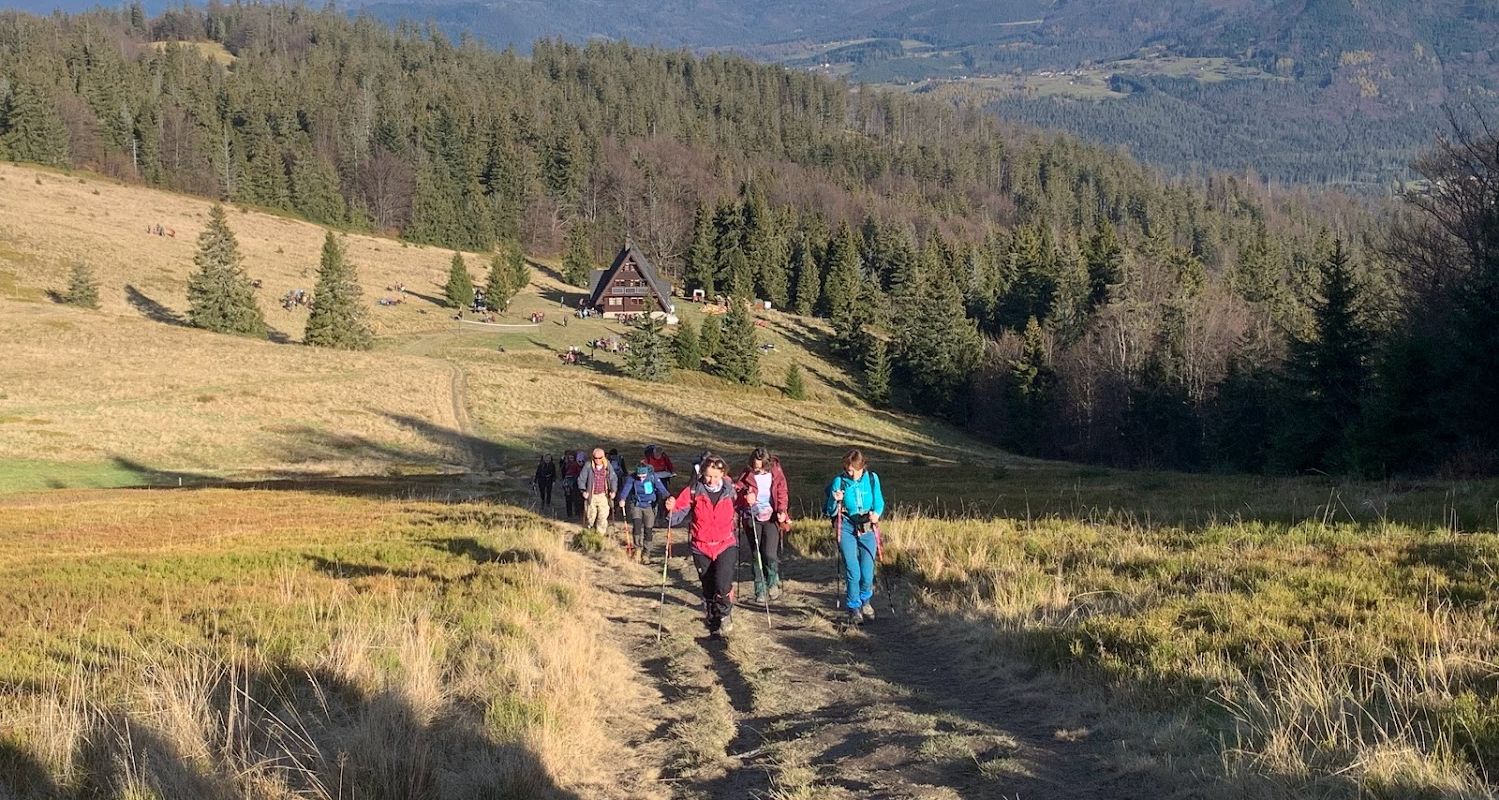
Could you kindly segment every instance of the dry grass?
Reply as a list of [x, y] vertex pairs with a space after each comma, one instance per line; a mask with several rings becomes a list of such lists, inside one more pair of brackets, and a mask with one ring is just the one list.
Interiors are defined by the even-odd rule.
[[243, 340], [120, 317], [103, 319], [69, 308], [0, 301], [0, 340], [7, 341], [7, 356], [0, 365], [0, 458], [87, 462], [119, 460], [155, 469], [220, 474], [235, 472], [369, 472], [404, 463], [455, 461], [452, 448], [406, 422], [411, 419], [449, 430], [455, 428], [450, 371], [445, 365], [417, 357], [339, 353]]
[[[209, 491], [64, 493], [11, 497], [0, 510], [0, 542], [9, 556], [0, 573], [14, 590], [0, 604], [0, 682], [8, 688], [0, 707], [0, 767], [20, 798], [81, 794], [151, 798], [494, 797], [628, 796], [628, 788], [614, 785], [604, 698], [628, 702], [633, 692], [622, 655], [603, 639], [599, 621], [581, 612], [588, 597], [584, 567], [562, 548], [554, 529], [522, 513], [483, 505], [329, 497], [303, 493]], [[36, 532], [55, 527], [72, 532], [60, 550]]]
[[[201, 198], [122, 184], [94, 176], [60, 174], [22, 165], [0, 164], [0, 275], [12, 280], [11, 299], [40, 299], [41, 291], [65, 286], [71, 261], [83, 260], [92, 266], [100, 283], [101, 311], [107, 315], [140, 315], [127, 296], [127, 287], [134, 287], [142, 296], [180, 314], [186, 310], [186, 286], [199, 233], [206, 222], [210, 204]], [[325, 228], [310, 223], [253, 211], [242, 213], [230, 208], [229, 222], [238, 240], [248, 274], [264, 283], [257, 294], [270, 327], [300, 341], [306, 320], [306, 310], [284, 312], [276, 301], [294, 288], [312, 289]], [[392, 309], [372, 306], [387, 286], [402, 282], [412, 291], [440, 298], [452, 252], [357, 233], [346, 237], [347, 256], [358, 267], [377, 336], [447, 329], [449, 313], [416, 297]], [[146, 227], [157, 223], [174, 230], [175, 239], [149, 234]], [[479, 276], [488, 264], [470, 254], [470, 271]]]
[[[1487, 797], [1494, 791], [1485, 779], [1498, 764], [1499, 640], [1492, 625], [1499, 606], [1492, 589], [1499, 538], [1493, 530], [1464, 535], [1392, 524], [1223, 523], [1198, 530], [1047, 517], [1030, 521], [945, 520], [908, 516], [887, 525], [887, 553], [901, 574], [921, 587], [937, 625], [978, 653], [1012, 653], [1070, 672], [1082, 687], [1106, 688], [1108, 695], [1080, 694], [1089, 703], [1123, 704], [1136, 712], [1098, 721], [1116, 732], [1128, 729], [1138, 741], [1154, 741], [1162, 756], [1126, 755], [1130, 771], [1179, 768], [1184, 760], [1206, 774], [1227, 766], [1221, 795], [1260, 797]], [[963, 741], [949, 737], [929, 740], [930, 757], [948, 758]], [[1001, 754], [978, 760], [985, 775], [1010, 769]]]
[[[772, 311], [757, 336], [776, 348], [762, 358], [765, 387], [745, 390], [698, 372], [680, 373], [672, 386], [653, 386], [619, 376], [620, 357], [601, 354], [585, 366], [563, 367], [555, 353], [629, 330], [618, 323], [567, 317], [578, 291], [562, 284], [544, 259], [503, 320], [518, 323], [535, 310], [548, 315], [540, 327], [501, 329], [455, 323], [435, 299], [440, 297], [451, 253], [372, 236], [348, 235], [349, 256], [359, 268], [382, 353], [332, 353], [208, 334], [162, 322], [183, 316], [195, 239], [209, 207], [202, 199], [16, 165], [0, 165], [0, 338], [9, 344], [0, 379], [0, 489], [157, 482], [184, 477], [411, 471], [464, 460], [453, 443], [462, 426], [454, 409], [454, 366], [468, 374], [458, 401], [477, 423], [473, 433], [498, 441], [513, 456], [582, 443], [604, 434], [626, 451], [657, 441], [688, 457], [706, 445], [736, 453], [765, 442], [797, 455], [827, 457], [853, 441], [892, 457], [1020, 463], [938, 424], [869, 409], [852, 397], [847, 377], [826, 355], [826, 329], [817, 323]], [[300, 339], [307, 312], [282, 310], [274, 301], [291, 288], [311, 288], [323, 227], [254, 211], [230, 213], [250, 275], [263, 281], [259, 299], [273, 330], [290, 342]], [[60, 289], [75, 258], [91, 263], [101, 283], [102, 311], [85, 312], [50, 304], [46, 292]], [[777, 387], [791, 362], [802, 365], [812, 399], [786, 402]], [[413, 292], [401, 307], [377, 307], [373, 301], [398, 282]], [[470, 272], [481, 279], [488, 259], [469, 253]], [[175, 229], [175, 239], [146, 233], [156, 222]], [[698, 322], [700, 311], [682, 302], [683, 317]], [[599, 424], [598, 409], [609, 409], [609, 424]]]

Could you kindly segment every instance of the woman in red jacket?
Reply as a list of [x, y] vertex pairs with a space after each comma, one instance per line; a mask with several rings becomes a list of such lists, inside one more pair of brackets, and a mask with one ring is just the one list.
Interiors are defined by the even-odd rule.
[[778, 600], [783, 594], [780, 583], [778, 554], [782, 531], [789, 528], [789, 494], [787, 482], [778, 458], [771, 456], [763, 446], [752, 451], [748, 466], [736, 481], [747, 536], [754, 536], [754, 541], [749, 544], [751, 550], [758, 546], [760, 560], [754, 563], [755, 604], [762, 604], [769, 600]]
[[734, 574], [737, 558], [736, 518], [738, 506], [735, 488], [726, 478], [727, 466], [721, 458], [709, 455], [703, 462], [700, 476], [666, 504], [673, 526], [690, 516], [689, 538], [693, 559], [701, 581], [703, 596], [707, 606], [707, 625], [710, 633], [717, 635], [730, 633], [733, 625], [731, 617]]

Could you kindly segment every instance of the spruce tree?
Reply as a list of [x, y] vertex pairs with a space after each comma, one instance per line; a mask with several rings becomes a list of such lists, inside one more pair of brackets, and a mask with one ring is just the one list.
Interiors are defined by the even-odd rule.
[[685, 257], [684, 276], [688, 289], [701, 289], [708, 298], [713, 298], [717, 287], [717, 254], [715, 244], [715, 232], [712, 215], [705, 204], [700, 204], [695, 217], [693, 236]]
[[[724, 201], [719, 204], [713, 218], [716, 264], [715, 268], [717, 279], [718, 289], [721, 293], [727, 288], [731, 293], [738, 288], [732, 285], [739, 265], [734, 260], [735, 254], [743, 256], [744, 219], [739, 204], [733, 201]], [[748, 260], [743, 261], [744, 269], [748, 269]]]
[[1292, 340], [1286, 369], [1291, 401], [1286, 429], [1278, 448], [1281, 465], [1297, 469], [1347, 466], [1349, 435], [1358, 423], [1370, 377], [1370, 362], [1375, 342], [1363, 288], [1340, 239], [1334, 242], [1332, 253], [1321, 263], [1318, 292], [1309, 303], [1312, 320], [1311, 334]]
[[250, 158], [246, 165], [244, 180], [240, 183], [238, 199], [242, 202], [277, 209], [287, 209], [292, 207], [290, 190], [284, 156], [268, 123], [262, 118], [257, 118], [257, 122], [250, 127], [248, 147], [250, 151]]
[[473, 302], [475, 296], [473, 283], [461, 253], [455, 251], [450, 263], [450, 272], [444, 290], [446, 299], [453, 307], [461, 309], [469, 307]]
[[624, 360], [624, 372], [636, 379], [653, 382], [665, 382], [670, 379], [675, 358], [672, 341], [664, 335], [665, 321], [658, 316], [650, 315], [624, 337], [630, 346]]
[[490, 310], [503, 311], [508, 306], [520, 289], [529, 283], [529, 270], [526, 266], [518, 245], [512, 242], [502, 244], [501, 249], [492, 256], [490, 267], [484, 289], [485, 303]]
[[754, 298], [754, 283], [750, 263], [745, 253], [739, 249], [735, 249], [729, 252], [726, 261], [729, 294], [736, 300], [750, 300]]
[[884, 339], [872, 336], [865, 350], [861, 373], [862, 390], [865, 401], [874, 406], [881, 407], [889, 405], [891, 398], [891, 367], [888, 344]]
[[766, 243], [763, 256], [751, 267], [757, 270], [760, 296], [771, 302], [773, 308], [780, 310], [788, 310], [790, 302], [790, 284], [789, 243], [784, 235], [778, 232], [769, 237]]
[[193, 326], [217, 332], [260, 337], [265, 336], [267, 329], [262, 313], [257, 304], [253, 287], [242, 269], [242, 261], [233, 232], [228, 225], [226, 215], [221, 205], [215, 204], [211, 209], [207, 225], [198, 238], [198, 251], [194, 259], [197, 269], [188, 280], [189, 321]]
[[491, 258], [488, 274], [483, 289], [486, 308], [492, 311], [503, 311], [508, 305], [512, 295], [510, 274], [509, 267], [502, 253], [495, 253]]
[[894, 330], [893, 364], [897, 381], [908, 392], [911, 404], [918, 411], [941, 413], [958, 418], [965, 399], [964, 390], [971, 373], [981, 357], [983, 342], [973, 322], [966, 316], [961, 293], [949, 275], [922, 273], [919, 280], [920, 286], [914, 302], [905, 313], [906, 321]]
[[569, 227], [566, 237], [566, 248], [563, 261], [563, 277], [570, 284], [577, 287], [586, 288], [593, 269], [593, 259], [587, 229], [582, 219], [576, 219]]
[[369, 325], [365, 308], [361, 303], [362, 292], [354, 266], [348, 262], [344, 249], [331, 230], [325, 236], [313, 297], [312, 310], [309, 316], [304, 341], [308, 345], [347, 350], [367, 350], [373, 345], [373, 335]]
[[722, 324], [719, 317], [710, 315], [703, 318], [699, 339], [699, 348], [704, 368], [719, 355], [722, 343]]
[[832, 332], [831, 348], [834, 354], [842, 358], [855, 363], [861, 361], [864, 354], [867, 335], [864, 326], [864, 316], [851, 308], [831, 320]]
[[521, 246], [518, 241], [508, 241], [502, 245], [508, 267], [511, 290], [511, 298], [530, 285], [532, 276], [530, 267], [527, 263]]
[[801, 370], [798, 364], [794, 362], [787, 367], [784, 379], [784, 393], [789, 399], [801, 401], [806, 399], [806, 389]]
[[729, 310], [725, 317], [716, 359], [716, 374], [740, 384], [753, 385], [759, 382], [759, 351], [753, 319], [747, 304], [736, 298], [731, 302]]
[[1109, 302], [1112, 289], [1122, 281], [1123, 263], [1123, 250], [1113, 226], [1106, 219], [1100, 219], [1096, 230], [1088, 240], [1084, 253], [1088, 283], [1088, 310], [1092, 310], [1105, 305]]
[[1036, 452], [1043, 440], [1046, 419], [1056, 379], [1047, 355], [1044, 336], [1041, 326], [1034, 316], [1027, 320], [1024, 330], [1020, 356], [1010, 363], [1008, 382], [1010, 398], [1010, 423], [1004, 437], [1007, 444], [1028, 453]]
[[794, 287], [793, 310], [798, 314], [809, 317], [818, 306], [821, 289], [821, 276], [811, 242], [807, 236], [798, 236], [791, 256], [795, 283]]
[[65, 304], [90, 309], [99, 309], [98, 284], [91, 269], [87, 263], [81, 260], [75, 260], [71, 265], [68, 289], [61, 294], [59, 299]]
[[673, 339], [673, 348], [678, 368], [686, 370], [695, 370], [700, 367], [702, 360], [702, 355], [698, 336], [691, 322], [684, 319], [680, 323]]
[[30, 83], [22, 81], [13, 84], [8, 97], [0, 103], [0, 149], [9, 159], [59, 167], [67, 166], [69, 158], [67, 130], [51, 99], [46, 92]]
[[456, 244], [460, 234], [458, 226], [459, 212], [456, 200], [457, 192], [451, 181], [437, 163], [437, 159], [427, 156], [421, 158], [416, 171], [410, 222], [403, 231], [403, 236], [411, 241], [428, 244]]
[[846, 222], [840, 226], [838, 233], [829, 246], [821, 295], [823, 315], [832, 320], [838, 320], [851, 312], [858, 296], [861, 274], [858, 241]]
[[322, 157], [307, 151], [297, 157], [291, 170], [291, 195], [294, 208], [307, 219], [326, 224], [341, 224], [347, 217], [346, 204], [340, 190], [338, 175], [333, 166]]

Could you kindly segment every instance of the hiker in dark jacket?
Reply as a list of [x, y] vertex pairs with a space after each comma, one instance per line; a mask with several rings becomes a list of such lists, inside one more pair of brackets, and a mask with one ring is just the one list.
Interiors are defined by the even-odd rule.
[[789, 493], [787, 481], [778, 458], [771, 455], [761, 446], [752, 452], [748, 465], [736, 482], [746, 537], [753, 536], [755, 541], [748, 543], [752, 554], [758, 546], [760, 559], [753, 563], [754, 573], [755, 603], [762, 604], [768, 600], [778, 600], [783, 594], [780, 583], [778, 554], [782, 535], [789, 527]]
[[864, 455], [854, 448], [843, 459], [844, 471], [833, 478], [828, 487], [824, 510], [828, 516], [834, 518], [839, 547], [844, 565], [846, 593], [845, 603], [848, 610], [850, 624], [858, 624], [874, 617], [874, 610], [869, 601], [873, 593], [874, 570], [879, 548], [877, 525], [885, 510], [885, 503], [878, 475], [868, 470]]
[[727, 466], [721, 458], [709, 455], [700, 463], [700, 475], [666, 503], [673, 526], [690, 517], [689, 538], [693, 559], [702, 583], [702, 592], [707, 608], [707, 627], [712, 634], [729, 634], [733, 626], [731, 615], [737, 550], [736, 521], [738, 510], [734, 485], [726, 478]]
[[594, 448], [589, 462], [584, 464], [577, 480], [578, 489], [582, 495], [585, 517], [585, 528], [591, 528], [602, 535], [607, 534], [608, 523], [612, 505], [618, 494], [619, 486], [617, 474], [609, 463], [605, 451], [600, 448]]
[[568, 519], [574, 519], [581, 515], [582, 511], [581, 494], [578, 489], [577, 481], [581, 471], [581, 464], [579, 460], [577, 451], [568, 450], [564, 453], [561, 467], [562, 481], [562, 490], [564, 494], [565, 514]]
[[551, 455], [543, 455], [540, 459], [533, 479], [538, 491], [540, 503], [543, 507], [550, 509], [552, 505], [552, 492], [557, 479], [557, 471]]
[[644, 563], [648, 561], [647, 554], [656, 517], [656, 504], [669, 495], [667, 488], [646, 463], [641, 461], [633, 474], [625, 482], [618, 496], [618, 504], [621, 511], [627, 515], [632, 524], [633, 556], [635, 560]]

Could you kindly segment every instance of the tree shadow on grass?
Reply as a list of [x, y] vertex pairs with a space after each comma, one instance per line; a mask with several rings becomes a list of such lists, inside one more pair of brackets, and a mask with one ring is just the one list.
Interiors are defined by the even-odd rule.
[[[486, 725], [486, 708], [470, 699], [450, 702], [434, 713], [418, 710], [400, 690], [366, 691], [326, 669], [276, 662], [260, 668], [183, 673], [210, 713], [202, 722], [208, 741], [187, 741], [158, 725], [158, 718], [107, 706], [111, 698], [90, 698], [107, 707], [86, 713], [85, 724], [67, 768], [76, 776], [80, 797], [136, 796], [144, 788], [154, 797], [223, 800], [245, 796], [249, 786], [275, 781], [297, 796], [354, 797], [387, 800], [448, 797], [521, 797], [554, 800], [580, 800], [580, 796], [558, 784], [533, 748], [521, 740], [507, 740]], [[0, 738], [0, 791], [0, 795], [25, 800], [61, 797], [60, 787], [35, 755], [8, 738]], [[233, 731], [219, 729], [232, 720]]]
[[0, 789], [8, 789], [9, 793], [0, 790], [0, 797], [31, 798], [55, 798], [63, 796], [59, 786], [44, 764], [31, 752], [7, 734], [0, 734]]
[[424, 294], [411, 289], [407, 288], [405, 293], [439, 308], [448, 309], [456, 311], [448, 302], [446, 298], [433, 295]]
[[153, 321], [179, 327], [190, 327], [186, 319], [176, 311], [150, 297], [133, 285], [125, 285], [124, 290], [127, 303], [133, 308], [147, 318]]

